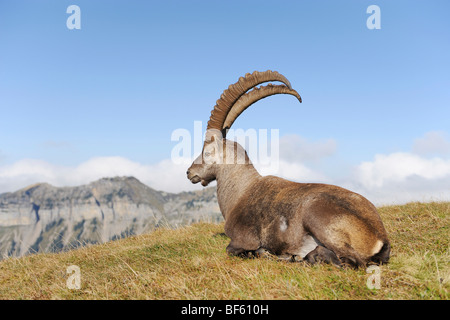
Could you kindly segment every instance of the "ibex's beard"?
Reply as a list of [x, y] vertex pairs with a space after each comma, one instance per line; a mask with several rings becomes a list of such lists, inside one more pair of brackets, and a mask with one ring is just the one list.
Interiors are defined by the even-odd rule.
[[198, 176], [196, 175], [188, 179], [192, 182], [191, 183], [195, 184], [203, 180]]
[[201, 180], [202, 187], [203, 185], [204, 187], [208, 186], [208, 184], [213, 180]]
[[203, 179], [196, 175], [188, 179], [192, 182], [191, 183], [195, 184], [201, 182], [202, 186], [206, 187], [207, 186], [208, 186], [210, 182], [214, 180], [215, 179], [209, 180]]
[[201, 177], [198, 175], [194, 174], [188, 170], [187, 174], [187, 178], [192, 182], [190, 183], [196, 184], [200, 182], [201, 182], [202, 186], [206, 186], [205, 187], [212, 181], [216, 179], [215, 178], [213, 175], [207, 175], [203, 177]]

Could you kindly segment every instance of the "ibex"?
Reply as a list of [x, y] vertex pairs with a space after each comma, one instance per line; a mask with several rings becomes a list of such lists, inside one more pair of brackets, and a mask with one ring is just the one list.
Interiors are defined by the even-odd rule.
[[[268, 70], [245, 75], [225, 90], [212, 110], [201, 155], [192, 164], [187, 171], [187, 177], [193, 183], [200, 183], [206, 187], [211, 181], [216, 180], [219, 206], [225, 221], [225, 233], [231, 240], [226, 250], [229, 255], [247, 256], [251, 253], [257, 256], [267, 253], [293, 261], [305, 261], [312, 264], [321, 262], [344, 266], [360, 267], [372, 263], [387, 263], [390, 255], [390, 244], [384, 226], [374, 205], [361, 195], [337, 186], [317, 183], [297, 183], [273, 176], [261, 176], [254, 167], [242, 146], [235, 142], [225, 139], [227, 131], [239, 115], [248, 107], [259, 100], [275, 94], [290, 94], [302, 102], [300, 95], [292, 88], [290, 82], [280, 73]], [[260, 84], [275, 81], [283, 83], [278, 85], [269, 84], [258, 88]]]

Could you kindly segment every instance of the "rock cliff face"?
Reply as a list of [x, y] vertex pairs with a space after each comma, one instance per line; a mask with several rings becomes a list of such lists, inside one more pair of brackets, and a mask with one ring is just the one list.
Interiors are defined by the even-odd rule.
[[55, 187], [45, 183], [30, 186], [12, 193], [0, 194], [0, 259], [10, 256], [19, 256], [36, 252], [55, 252], [78, 247], [91, 243], [101, 243], [132, 235], [136, 235], [148, 232], [160, 226], [174, 227], [200, 221], [218, 222], [223, 219], [218, 206], [215, 187], [196, 192], [185, 192], [177, 194], [171, 194], [154, 190], [132, 177], [103, 178], [84, 186], [72, 187]]

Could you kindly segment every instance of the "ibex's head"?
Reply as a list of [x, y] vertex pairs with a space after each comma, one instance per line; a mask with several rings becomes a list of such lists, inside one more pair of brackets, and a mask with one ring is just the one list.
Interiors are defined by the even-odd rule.
[[[238, 144], [225, 139], [227, 131], [241, 113], [254, 103], [269, 96], [277, 94], [290, 94], [295, 96], [302, 103], [300, 95], [292, 88], [290, 82], [282, 75], [275, 71], [269, 71], [261, 72], [256, 71], [251, 74], [247, 74], [234, 84], [229, 86], [222, 94], [211, 113], [211, 116], [207, 126], [206, 136], [202, 152], [193, 163], [187, 171], [188, 179], [193, 183], [201, 182], [203, 186], [207, 186], [211, 181], [215, 180], [218, 166], [223, 165], [248, 164], [250, 161], [244, 149]], [[263, 83], [273, 81], [278, 81], [284, 83], [281, 85], [276, 85], [268, 84], [267, 86], [255, 87]]]
[[203, 186], [207, 186], [211, 181], [215, 180], [216, 176], [216, 172], [217, 166], [223, 162], [223, 140], [217, 134], [211, 136], [205, 140], [202, 152], [194, 161], [192, 165], [189, 168], [187, 172], [188, 179], [193, 183], [201, 182]]

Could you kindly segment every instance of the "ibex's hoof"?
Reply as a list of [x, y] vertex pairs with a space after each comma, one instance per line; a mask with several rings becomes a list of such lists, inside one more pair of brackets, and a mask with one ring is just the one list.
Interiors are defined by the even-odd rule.
[[228, 245], [226, 249], [227, 254], [233, 256], [245, 256], [246, 252], [244, 249], [240, 248], [236, 248], [230, 245]]
[[261, 247], [262, 248], [257, 249], [254, 253], [257, 258], [266, 258], [272, 256], [270, 252], [267, 250]]

